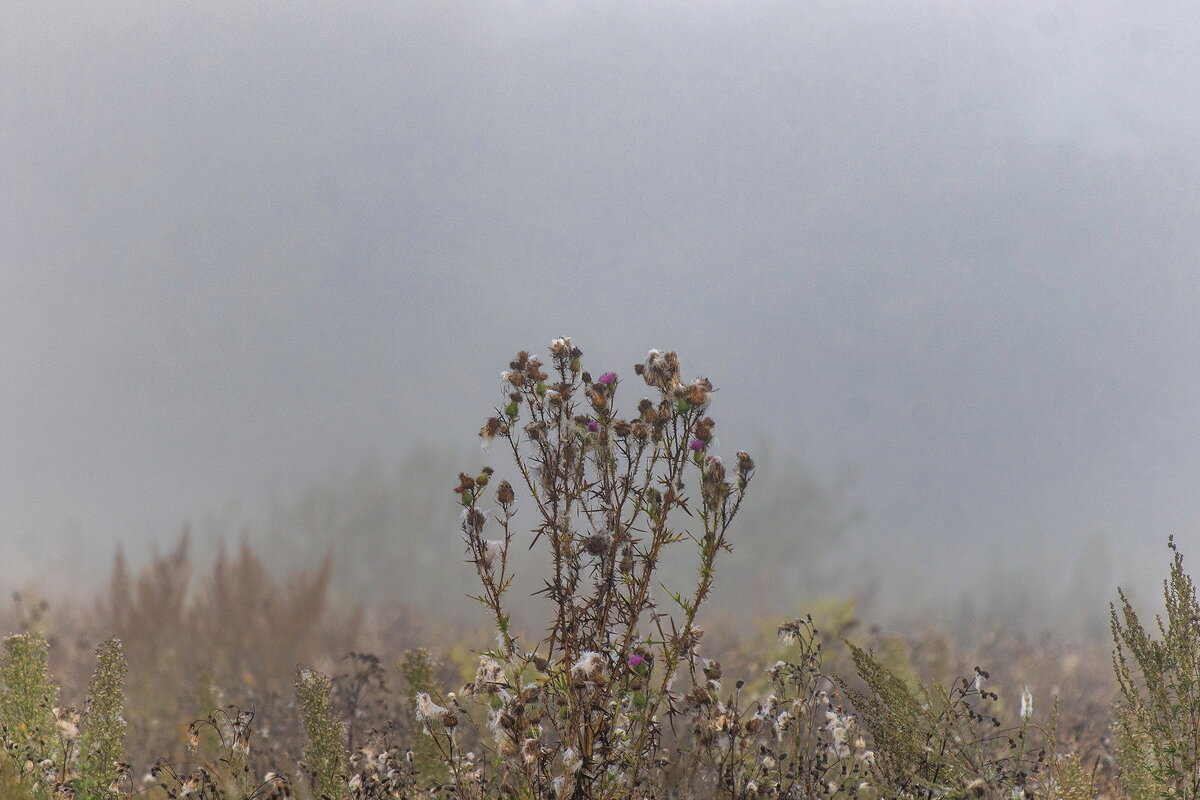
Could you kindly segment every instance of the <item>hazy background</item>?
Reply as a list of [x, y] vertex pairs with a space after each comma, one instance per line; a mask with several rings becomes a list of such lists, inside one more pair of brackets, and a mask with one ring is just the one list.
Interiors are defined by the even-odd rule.
[[1069, 598], [1079, 601], [1078, 625], [1101, 625], [1115, 581], [1153, 587], [1166, 566], [1168, 532], [1200, 563], [1200, 102], [1200, 13], [1193, 2], [931, 2], [61, 3], [8, 0], [0, 14], [0, 590], [49, 581], [83, 590], [102, 581], [119, 542], [131, 555], [174, 539], [186, 521], [204, 543], [249, 532], [283, 563], [316, 559], [333, 542], [341, 592], [443, 600], [468, 590], [451, 490], [457, 470], [482, 464], [474, 432], [500, 396], [498, 374], [518, 348], [544, 353], [553, 336], [572, 335], [593, 370], [617, 369], [629, 407], [642, 395], [630, 368], [651, 347], [679, 350], [687, 375], [707, 374], [717, 386], [718, 451], [760, 453], [759, 491], [724, 588], [767, 570], [755, 612], [784, 617], [808, 594], [872, 588], [882, 608], [998, 609], [1037, 618]]

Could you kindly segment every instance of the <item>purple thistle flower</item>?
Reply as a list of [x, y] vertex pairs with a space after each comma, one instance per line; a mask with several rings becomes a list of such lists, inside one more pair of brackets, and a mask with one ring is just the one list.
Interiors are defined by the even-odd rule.
[[589, 420], [586, 425], [588, 431], [594, 433], [599, 432], [600, 426], [598, 422], [594, 420]]
[[599, 378], [597, 382], [602, 385], [607, 385], [613, 383], [618, 379], [615, 373], [610, 371], [602, 374]]
[[644, 662], [644, 656], [635, 653], [629, 657], [628, 662], [631, 667], [636, 667]]
[[700, 452], [704, 450], [705, 446], [704, 442], [697, 438], [692, 438], [689, 442], [688, 448], [695, 452]]

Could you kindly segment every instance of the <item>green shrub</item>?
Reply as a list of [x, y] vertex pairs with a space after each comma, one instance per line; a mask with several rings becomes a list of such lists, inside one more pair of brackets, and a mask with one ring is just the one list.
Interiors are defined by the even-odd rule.
[[1124, 592], [1119, 589], [1121, 608], [1110, 606], [1112, 635], [1114, 641], [1113, 664], [1123, 701], [1118, 707], [1114, 728], [1118, 744], [1117, 754], [1128, 793], [1135, 799], [1170, 796], [1179, 800], [1194, 800], [1200, 796], [1200, 610], [1193, 581], [1183, 569], [1183, 558], [1172, 537], [1167, 543], [1174, 555], [1169, 578], [1164, 581], [1165, 618], [1156, 616], [1157, 638], [1144, 627]]
[[0, 722], [6, 739], [14, 743], [24, 743], [37, 748], [48, 748], [55, 730], [55, 718], [52, 709], [56, 705], [59, 691], [52, 679], [47, 666], [48, 644], [40, 634], [20, 634], [6, 637], [3, 643], [4, 652], [0, 660]]
[[89, 686], [80, 745], [80, 787], [84, 798], [99, 800], [116, 796], [121, 787], [122, 779], [128, 779], [129, 767], [124, 762], [124, 737], [126, 725], [123, 712], [126, 665], [119, 639], [113, 638], [103, 643], [97, 650], [97, 666]]
[[1032, 725], [1033, 702], [1031, 693], [1023, 693], [1020, 723], [1006, 729], [994, 710], [999, 695], [983, 687], [990, 674], [976, 666], [973, 676], [959, 678], [947, 689], [938, 683], [930, 687], [918, 682], [915, 690], [866, 650], [850, 644], [852, 657], [866, 690], [851, 687], [842, 681], [843, 690], [852, 702], [859, 722], [871, 735], [884, 787], [889, 796], [925, 798], [987, 797], [1016, 797], [1034, 794], [1046, 755], [1046, 746], [1034, 746], [1032, 739], [1041, 731]]
[[335, 712], [333, 698], [333, 684], [329, 677], [315, 670], [301, 667], [298, 671], [295, 686], [297, 699], [307, 739], [304, 755], [306, 770], [312, 790], [319, 800], [340, 800], [345, 792], [347, 768], [347, 755], [343, 744], [346, 740], [346, 729]]

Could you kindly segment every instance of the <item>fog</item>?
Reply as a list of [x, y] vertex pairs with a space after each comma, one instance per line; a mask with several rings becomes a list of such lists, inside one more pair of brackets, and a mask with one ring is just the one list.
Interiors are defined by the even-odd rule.
[[1191, 38], [1200, 17], [1193, 3], [1075, 2], [639, 2], [63, 4], [18, 0], [0, 5], [0, 590], [46, 581], [76, 588], [102, 584], [113, 552], [171, 541], [186, 522], [209, 539], [248, 532], [278, 551], [410, 563], [407, 576], [467, 588], [452, 492], [456, 471], [499, 459], [479, 452], [475, 431], [500, 398], [498, 373], [519, 348], [544, 354], [553, 336], [572, 336], [592, 370], [617, 369], [630, 407], [641, 395], [631, 368], [651, 347], [678, 350], [687, 375], [706, 374], [717, 386], [718, 451], [762, 452], [758, 519], [738, 558], [795, 559], [754, 610], [787, 616], [805, 593], [871, 593], [890, 607], [988, 606], [1009, 595], [1032, 619], [1054, 614], [1072, 597], [1101, 619], [1117, 582], [1153, 589], [1168, 564], [1167, 534], [1200, 560], [1200, 150], [1200, 54]]

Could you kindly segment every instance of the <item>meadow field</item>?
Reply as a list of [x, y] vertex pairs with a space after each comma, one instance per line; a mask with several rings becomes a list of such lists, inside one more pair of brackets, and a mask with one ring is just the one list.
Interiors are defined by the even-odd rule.
[[[5, 637], [0, 662], [0, 796], [5, 800], [60, 798], [537, 798], [1059, 798], [1200, 797], [1200, 604], [1173, 540], [1158, 623], [1146, 623], [1115, 586], [1111, 638], [1077, 639], [995, 625], [949, 634], [927, 624], [889, 631], [860, 618], [851, 597], [823, 601], [800, 618], [736, 619], [709, 603], [743, 503], [754, 503], [755, 460], [748, 452], [717, 456], [709, 381], [685, 380], [675, 353], [651, 351], [631, 376], [586, 372], [569, 338], [551, 344], [549, 364], [520, 352], [503, 372], [504, 398], [479, 431], [493, 464], [461, 472], [446, 501], [461, 507], [461, 535], [480, 607], [477, 625], [441, 617], [432, 609], [366, 603], [349, 610], [330, 602], [331, 556], [307, 569], [285, 571], [248, 543], [200, 564], [188, 537], [135, 563], [118, 554], [106, 589], [89, 605], [20, 593], [0, 618]], [[662, 565], [672, 558], [690, 563], [691, 584], [676, 590], [661, 583]], [[650, 394], [620, 413], [617, 389], [627, 381]], [[518, 550], [540, 559], [538, 572], [515, 571]]]

